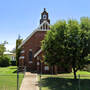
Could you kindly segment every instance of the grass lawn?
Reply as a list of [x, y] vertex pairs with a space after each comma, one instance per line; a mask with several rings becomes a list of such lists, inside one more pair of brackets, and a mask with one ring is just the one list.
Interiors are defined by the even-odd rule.
[[[65, 74], [51, 75], [42, 75], [42, 85], [41, 83], [42, 87], [42, 90], [79, 90], [79, 80], [76, 80], [76, 82], [73, 78], [73, 73], [68, 73], [70, 74]], [[90, 72], [84, 71], [79, 71], [78, 70], [77, 75], [80, 74], [80, 90], [90, 90]]]
[[[16, 66], [9, 66], [11, 67], [0, 68], [0, 90], [16, 90], [17, 84], [17, 76], [16, 72], [17, 68]], [[20, 79], [19, 77], [19, 87], [23, 78], [23, 74], [21, 72], [19, 75]]]

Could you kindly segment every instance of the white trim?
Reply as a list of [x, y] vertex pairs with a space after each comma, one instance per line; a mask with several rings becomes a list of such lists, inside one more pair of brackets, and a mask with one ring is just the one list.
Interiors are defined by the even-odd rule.
[[24, 59], [24, 56], [20, 56], [19, 59]]
[[[49, 27], [50, 25], [47, 21], [43, 21], [43, 22], [44, 23], [40, 24], [41, 25], [37, 28], [40, 29], [42, 25], [42, 29], [41, 28], [42, 32], [44, 29], [43, 28], [43, 24], [47, 24]], [[48, 28], [47, 30], [49, 30]], [[45, 29], [45, 31], [46, 31], [46, 30]]]
[[30, 64], [34, 62], [30, 61], [29, 61]]
[[[18, 48], [20, 48], [32, 37], [35, 32], [40, 31], [48, 31], [46, 30], [40, 29], [40, 28], [44, 23], [48, 23], [46, 24], [51, 25], [46, 21], [44, 21], [41, 25], [30, 34], [22, 43]], [[49, 29], [48, 28], [48, 30], [49, 30]]]
[[45, 66], [44, 69], [46, 71], [48, 71], [49, 70], [49, 66]]
[[35, 53], [34, 58], [36, 58], [42, 51], [42, 49], [39, 50]]
[[24, 53], [26, 51], [22, 50], [21, 53]]
[[37, 66], [41, 65], [39, 64], [41, 63], [37, 62]]

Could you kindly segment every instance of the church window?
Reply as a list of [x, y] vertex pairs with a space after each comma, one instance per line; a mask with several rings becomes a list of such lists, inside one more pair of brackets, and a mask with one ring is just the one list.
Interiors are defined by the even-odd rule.
[[39, 61], [38, 63], [37, 61], [37, 65], [40, 65]]
[[50, 67], [46, 66], [45, 65], [44, 70], [49, 70], [49, 68]]
[[29, 59], [31, 62], [33, 57], [32, 54], [32, 49], [30, 49], [29, 52]]
[[20, 56], [19, 60], [20, 59], [24, 59], [24, 56]]

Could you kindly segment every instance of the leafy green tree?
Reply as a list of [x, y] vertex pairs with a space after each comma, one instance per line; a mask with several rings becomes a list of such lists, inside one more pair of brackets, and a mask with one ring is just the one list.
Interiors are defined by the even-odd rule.
[[48, 31], [46, 35], [44, 40], [42, 42], [42, 48], [44, 52], [44, 59], [46, 63], [52, 66], [58, 65], [62, 65], [64, 58], [64, 41], [65, 37], [64, 34], [67, 29], [67, 26], [66, 21], [60, 21], [58, 22], [52, 26], [50, 31]]
[[10, 58], [8, 56], [4, 55], [2, 56], [0, 56], [0, 67], [6, 67], [10, 65]]
[[81, 24], [80, 22], [80, 28], [85, 31], [87, 31], [88, 35], [88, 45], [89, 55], [90, 53], [90, 18], [86, 17], [82, 17], [80, 20]]
[[90, 31], [90, 18], [86, 17], [81, 17], [80, 22], [80, 28], [83, 30]]
[[42, 48], [44, 52], [44, 60], [50, 65], [63, 65], [65, 66], [66, 64], [66, 67], [72, 65], [73, 70], [74, 74], [74, 79], [76, 79], [76, 72], [84, 67], [87, 61], [88, 60], [84, 59], [88, 54], [88, 36], [89, 36], [86, 30], [82, 30], [82, 29], [78, 23], [78, 21], [74, 20], [69, 20], [67, 24], [66, 23], [65, 21], [60, 21], [55, 24], [52, 26], [50, 31], [48, 31], [46, 35], [44, 40], [42, 42]]
[[21, 45], [23, 39], [19, 38], [21, 37], [19, 35], [18, 38], [16, 41], [16, 63], [18, 67], [19, 65], [19, 59], [21, 50], [22, 49], [18, 47]]
[[90, 29], [88, 32], [88, 51], [90, 55]]
[[87, 63], [86, 64], [87, 60], [86, 61], [85, 57], [88, 56], [88, 35], [87, 31], [83, 30], [78, 26], [80, 26], [77, 21], [73, 20], [69, 20], [68, 23], [68, 28], [67, 33], [68, 37], [66, 38], [68, 38], [66, 50], [66, 54], [68, 54], [68, 56], [69, 60], [67, 61], [71, 62], [72, 67], [73, 69], [74, 75], [74, 79], [76, 79], [76, 72], [84, 67]]
[[6, 50], [5, 44], [7, 44], [7, 42], [5, 40], [4, 42], [0, 44], [0, 56], [4, 55], [3, 54]]

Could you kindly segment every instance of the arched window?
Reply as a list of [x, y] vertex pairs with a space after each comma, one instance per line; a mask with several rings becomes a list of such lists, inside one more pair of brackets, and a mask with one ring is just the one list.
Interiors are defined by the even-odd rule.
[[32, 50], [32, 49], [30, 49], [29, 54], [29, 59], [31, 62], [33, 57]]

